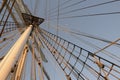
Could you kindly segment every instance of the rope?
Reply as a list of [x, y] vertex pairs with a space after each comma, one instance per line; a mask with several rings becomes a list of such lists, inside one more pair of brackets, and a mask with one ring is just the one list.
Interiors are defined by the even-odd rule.
[[4, 7], [8, 0], [2, 0], [3, 2], [2, 1], [2, 6], [0, 8], [0, 15]]
[[[67, 12], [61, 13], [59, 14], [62, 15], [68, 14], [72, 13], [83, 10], [96, 7], [108, 4], [115, 2], [120, 1], [120, 0], [111, 0], [113, 1], [109, 1], [105, 2], [92, 5], [80, 8], [71, 10]], [[49, 16], [52, 17], [57, 15], [52, 15], [54, 16]], [[90, 15], [89, 14], [89, 16], [90, 16]]]
[[58, 0], [58, 9], [57, 20], [57, 35], [58, 37], [58, 33], [59, 21], [59, 14], [60, 4], [60, 0]]
[[0, 37], [1, 37], [5, 27], [7, 21], [9, 17], [11, 12], [12, 12], [12, 9], [16, 1], [17, 0], [14, 0], [10, 9], [7, 17], [4, 24], [1, 32], [0, 33]]
[[99, 50], [93, 53], [94, 54], [96, 55], [98, 53], [109, 47], [114, 44], [116, 44], [116, 41], [117, 43], [120, 39], [119, 39], [115, 40], [115, 41], [110, 43], [110, 44]]
[[[5, 16], [7, 16], [9, 15], [6, 15], [7, 7], [7, 5], [2, 16], [1, 20], [0, 21], [0, 26], [1, 24], [2, 23]], [[9, 1], [7, 4], [8, 6], [10, 4], [10, 0]], [[4, 22], [5, 22], [5, 21], [4, 20]]]
[[[74, 18], [85, 17], [98, 16], [113, 15], [114, 13], [114, 15], [117, 14], [115, 15], [120, 14], [119, 10], [118, 12], [114, 12], [102, 13], [97, 13], [93, 14], [81, 15], [76, 16], [75, 14], [75, 16], [71, 16], [61, 17], [58, 19], [67, 19]], [[55, 19], [57, 18], [52, 18], [52, 20]]]
[[[63, 10], [77, 5], [82, 4], [80, 3], [87, 1], [85, 0], [81, 0], [83, 1], [79, 1], [75, 3], [69, 5], [62, 8], [61, 6], [60, 9], [62, 12]], [[53, 15], [55, 13], [56, 13], [57, 10], [53, 11], [55, 12], [49, 13]]]
[[[80, 38], [78, 39], [78, 38], [76, 34], [73, 34], [78, 32], [73, 30], [72, 31], [75, 33], [72, 33], [71, 34], [71, 30], [68, 29], [67, 28], [59, 27], [59, 30], [61, 30], [68, 33], [77, 39], [79, 40], [83, 43], [89, 45], [89, 46], [94, 48], [98, 50], [100, 50], [102, 51], [99, 51], [105, 54], [111, 58], [119, 62], [120, 62], [119, 57], [120, 59], [120, 57], [117, 56], [112, 53], [109, 52], [105, 50], [102, 50], [101, 49], [101, 48], [93, 44], [88, 41], [86, 41]], [[110, 41], [109, 41], [105, 39], [91, 35], [86, 33], [81, 32], [79, 33], [77, 34], [79, 34], [83, 36], [87, 37], [98, 40], [109, 43], [110, 44], [114, 42]], [[116, 41], [114, 44], [118, 47], [119, 47], [119, 45]], [[54, 27], [55, 30], [57, 28], [55, 27]], [[53, 27], [51, 25], [52, 29]]]
[[[60, 4], [60, 7], [64, 6], [66, 4], [71, 1], [73, 0], [68, 0]], [[50, 14], [53, 10], [54, 11], [58, 8], [56, 7], [51, 9], [50, 8], [49, 12]]]
[[[67, 75], [67, 76], [71, 76], [75, 74], [79, 75], [79, 78], [81, 75], [81, 78], [82, 78], [81, 74], [82, 75], [84, 75], [86, 80], [87, 79], [89, 78], [90, 79], [88, 75], [87, 77], [84, 73], [84, 70], [85, 68], [89, 70], [93, 75], [97, 75], [96, 78], [97, 79], [101, 78], [105, 79], [109, 79], [109, 75], [110, 76], [114, 78], [119, 79], [119, 77], [114, 75], [114, 74], [115, 73], [111, 72], [111, 68], [113, 70], [120, 75], [120, 73], [119, 73], [116, 71], [115, 70], [114, 66], [118, 68], [120, 68], [119, 65], [118, 65], [107, 60], [99, 56], [95, 55], [92, 53], [72, 43], [59, 37], [59, 36], [56, 37], [60, 39], [56, 39], [55, 40], [55, 36], [54, 38], [53, 35], [56, 36], [56, 35], [53, 34], [45, 31], [45, 30], [42, 29], [42, 32], [40, 32], [42, 37], [43, 42], [44, 42], [52, 54], [62, 69]], [[66, 55], [69, 55], [69, 57], [67, 57], [61, 54], [64, 54], [62, 53], [61, 52], [60, 50], [59, 52], [59, 47], [56, 46], [59, 46], [64, 50], [66, 51], [62, 51], [63, 52], [68, 51], [67, 52]], [[69, 43], [69, 47], [66, 50], [65, 46], [65, 43], [63, 46], [61, 43], [63, 40], [67, 42]], [[66, 64], [69, 65], [72, 70], [66, 72], [66, 70], [68, 67], [64, 65], [64, 66], [61, 66], [62, 65], [63, 65], [64, 62], [68, 63]], [[78, 64], [82, 66], [82, 69], [77, 69], [75, 68], [79, 68], [75, 66], [78, 65]], [[77, 53], [75, 53], [75, 49], [78, 48], [81, 50]], [[95, 69], [95, 67], [93, 66], [97, 65], [100, 70], [100, 71]], [[53, 43], [51, 41], [55, 42], [56, 45], [52, 45]], [[106, 69], [104, 68], [107, 68], [105, 67], [109, 68], [106, 72]], [[61, 57], [56, 57], [54, 56], [58, 56], [57, 55], [62, 57], [60, 58]], [[62, 62], [60, 62], [61, 60], [61, 58], [63, 58]], [[72, 62], [71, 64], [71, 60], [75, 62], [74, 63]], [[89, 61], [91, 64], [86, 63]], [[81, 55], [75, 55], [79, 53]], [[111, 64], [109, 65], [105, 64], [107, 63]], [[72, 50], [69, 48], [72, 47]], [[59, 40], [61, 41], [59, 42], [58, 40]], [[78, 77], [75, 78], [78, 79]], [[104, 74], [101, 73], [103, 72]], [[60, 40], [61, 38], [62, 40]]]

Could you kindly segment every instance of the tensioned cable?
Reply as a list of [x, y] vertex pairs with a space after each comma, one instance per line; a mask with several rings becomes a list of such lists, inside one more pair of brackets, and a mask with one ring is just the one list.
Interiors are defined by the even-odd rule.
[[[94, 39], [104, 42], [108, 43], [112, 43], [113, 42], [106, 39], [102, 38], [89, 34], [88, 34], [84, 32], [77, 31], [68, 29], [69, 28], [64, 28], [59, 26], [59, 30], [60, 30], [71, 33], [77, 35], [83, 36]], [[120, 44], [118, 43], [114, 44], [119, 46]], [[55, 27], [49, 26], [51, 27], [55, 29], [57, 28]]]
[[7, 40], [5, 44], [4, 43], [0, 49], [1, 53], [2, 52], [0, 55], [4, 55], [3, 56], [7, 54], [3, 54], [7, 52], [2, 53], [4, 52], [2, 51], [6, 51], [10, 49], [11, 45], [13, 45], [16, 39], [18, 33], [16, 33], [14, 37], [13, 35], [9, 40]]
[[[71, 10], [67, 12], [61, 13], [59, 14], [62, 15], [63, 15], [75, 12], [87, 9], [99, 6], [104, 5], [115, 2], [120, 1], [120, 0], [111, 0], [113, 1], [109, 1], [101, 3], [88, 6], [76, 9]], [[57, 15], [52, 15], [54, 16], [49, 16], [52, 17]]]
[[[2, 53], [1, 53], [2, 55], [6, 55], [4, 53], [6, 53], [6, 51], [8, 51], [9, 50], [18, 38], [18, 35], [19, 33], [17, 31], [14, 31], [14, 36], [12, 36], [10, 37], [10, 34], [13, 34], [13, 33], [10, 33], [5, 36], [9, 36], [10, 37], [10, 39], [6, 41], [5, 43], [2, 43], [5, 44], [4, 47], [1, 49], [2, 51], [1, 51]], [[3, 52], [5, 52], [3, 53]], [[8, 44], [7, 43], [8, 43]], [[1, 45], [2, 45], [2, 44]]]
[[32, 14], [37, 15], [37, 9], [39, 8], [40, 0], [36, 0], [35, 3], [34, 12], [33, 10], [34, 13]]
[[96, 55], [98, 53], [109, 47], [114, 44], [116, 44], [116, 41], [117, 43], [120, 39], [118, 39], [112, 42], [108, 45], [101, 49], [93, 53], [94, 54]]
[[35, 38], [35, 43], [36, 49], [39, 53], [39, 54], [42, 59], [42, 61], [47, 62], [48, 62], [48, 61], [45, 56], [41, 48], [43, 48], [45, 46], [43, 45], [38, 33], [37, 28], [36, 29], [34, 32], [35, 32], [34, 35], [37, 34]]
[[[103, 38], [98, 37], [85, 33], [79, 32], [75, 32], [71, 31], [71, 33], [78, 35], [84, 36], [90, 38], [98, 40], [109, 43], [112, 43], [112, 41], [107, 40]], [[116, 43], [116, 45], [120, 45], [119, 43]]]
[[[9, 23], [14, 23], [16, 22], [10, 21], [6, 21]], [[6, 22], [4, 21], [0, 21], [2, 23]]]
[[[107, 55], [108, 53], [108, 56], [116, 60], [119, 62], [120, 62], [119, 57], [120, 59], [120, 57], [117, 56], [107, 51], [103, 50], [102, 51], [101, 48], [89, 42], [82, 39], [79, 39], [81, 41], [86, 44], [91, 46], [96, 49], [99, 50]], [[78, 38], [76, 35], [75, 33], [74, 36], [73, 35], [73, 33], [69, 32], [71, 31], [62, 27], [59, 27], [58, 29], [68, 33], [70, 34], [74, 37], [78, 39]], [[94, 39], [95, 37], [96, 36], [89, 35], [89, 37], [90, 39], [90, 37]], [[101, 41], [102, 38], [102, 42], [103, 41], [102, 37], [101, 39], [100, 38], [96, 37], [96, 38], [101, 40], [99, 41]], [[110, 44], [114, 42], [111, 41], [109, 41]], [[107, 41], [109, 40], [106, 40], [104, 38], [105, 43]], [[89, 34], [87, 34], [83, 33], [81, 34], [87, 35]], [[113, 43], [115, 44], [119, 44], [115, 42]], [[88, 37], [88, 36], [84, 36], [87, 37]], [[55, 29], [56, 29], [56, 28], [55, 27]], [[107, 42], [107, 43], [108, 43], [109, 42]], [[116, 58], [117, 58], [118, 59], [116, 59]]]
[[30, 0], [30, 3], [31, 7], [30, 5], [31, 11], [30, 9], [31, 13], [34, 13], [33, 5], [33, 1], [32, 3], [33, 0]]
[[57, 20], [57, 35], [58, 37], [58, 33], [59, 21], [59, 14], [60, 4], [60, 0], [58, 0], [58, 9]]
[[2, 28], [2, 31], [0, 33], [0, 37], [1, 37], [5, 27], [7, 21], [9, 17], [11, 12], [12, 12], [12, 9], [16, 1], [17, 0], [14, 0], [10, 9], [8, 15]]
[[[89, 14], [84, 15], [80, 15], [76, 16], [77, 15], [71, 16], [61, 17], [58, 19], [67, 19], [74, 18], [85, 17], [98, 16], [113, 15], [114, 14], [118, 15], [116, 14], [120, 14], [120, 11], [116, 12], [101, 13]], [[55, 20], [57, 18], [54, 18], [50, 20]]]
[[[84, 67], [87, 67], [91, 69], [91, 71], [92, 69], [94, 73], [97, 74], [98, 80], [99, 78], [99, 76], [105, 79], [108, 77], [105, 75], [109, 75], [112, 76], [117, 79], [119, 79], [119, 77], [117, 77], [117, 76], [113, 74], [113, 71], [111, 74], [111, 70], [112, 68], [112, 70], [116, 68], [112, 67], [113, 66], [115, 66], [119, 68], [120, 67], [116, 65], [116, 64], [109, 61], [99, 56], [95, 55], [93, 57], [92, 53], [88, 52], [87, 54], [89, 55], [85, 55], [86, 53], [87, 50], [80, 48], [81, 50], [83, 51], [80, 51], [80, 56], [81, 54], [85, 56], [85, 58], [85, 60], [81, 60], [84, 59], [84, 58], [79, 58], [81, 57], [77, 55], [77, 58], [74, 52], [73, 51], [69, 51], [67, 47], [67, 49], [63, 46], [61, 44], [58, 40], [57, 42], [54, 36], [57, 36], [53, 34], [45, 31], [43, 29], [41, 35], [42, 33], [42, 35], [45, 40], [44, 40], [46, 45], [50, 51], [52, 53], [53, 53], [54, 58], [56, 54], [57, 56], [57, 52], [58, 50], [58, 54], [62, 57], [62, 55], [61, 55], [62, 53], [59, 53], [58, 48], [56, 48], [53, 44], [53, 47], [51, 43], [53, 43], [49, 40], [50, 39], [54, 41], [56, 45], [57, 44], [59, 46], [61, 46], [66, 52], [66, 50], [69, 52], [65, 54], [71, 53], [68, 55], [70, 55], [75, 58], [75, 59], [78, 63], [79, 60], [81, 64], [82, 62], [81, 66], [82, 64], [82, 69], [78, 71], [77, 72], [75, 68], [78, 68], [75, 66], [76, 64], [75, 62], [73, 67], [71, 62], [70, 64], [70, 61], [69, 60], [71, 59], [67, 60], [67, 62], [72, 69], [78, 74], [81, 74], [84, 69]], [[99, 67], [102, 72], [100, 73], [99, 72], [99, 71], [94, 68], [93, 65], [94, 65], [95, 65], [95, 64]], [[105, 62], [107, 62], [111, 64], [112, 65], [109, 65], [110, 70], [109, 68], [109, 70], [106, 70], [107, 64]], [[79, 47], [72, 43], [71, 42], [67, 42], [70, 44], [75, 46], [74, 47], [71, 49], [76, 50], [74, 49], [73, 48], [77, 47], [79, 48]], [[57, 58], [55, 58], [56, 60], [59, 64], [61, 66], [61, 64], [64, 62], [60, 63]], [[55, 48], [55, 52], [54, 52], [49, 48], [52, 48], [50, 47]], [[90, 63], [92, 61], [93, 63], [91, 64], [94, 64], [92, 65], [89, 64], [87, 63], [89, 59]], [[64, 39], [59, 37], [59, 36], [56, 38], [60, 38], [58, 39], [57, 40], [62, 39]], [[48, 36], [50, 38], [48, 39], [47, 38]], [[63, 69], [63, 70], [64, 71], [66, 69]], [[65, 57], [62, 58], [65, 59]], [[103, 71], [104, 74], [102, 74]], [[71, 58], [70, 56], [69, 58]], [[102, 63], [103, 61], [104, 63]], [[119, 72], [118, 74], [120, 74]], [[84, 53], [85, 51], [85, 54]], [[102, 59], [102, 62], [101, 61]], [[63, 68], [65, 67], [62, 67]]]
[[9, 42], [7, 42], [3, 45], [2, 46], [1, 48], [0, 46], [0, 51], [7, 46]]
[[0, 14], [0, 16], [4, 16], [2, 15], [6, 16], [8, 15]]
[[[73, 0], [68, 0], [60, 4], [60, 7], [64, 6], [65, 4]], [[49, 10], [49, 13], [57, 9], [57, 7], [54, 8]]]
[[[5, 41], [11, 38], [12, 37], [13, 37], [18, 34], [19, 34], [18, 30], [14, 30], [14, 34], [15, 35], [10, 36], [12, 33], [13, 35], [12, 31], [10, 32], [8, 32], [4, 33], [2, 37], [0, 38], [4, 41]], [[8, 37], [8, 35], [9, 35], [9, 36]]]
[[[18, 30], [17, 29], [19, 28], [6, 32], [3, 32], [1, 39], [3, 36], [9, 35], [11, 33], [9, 32], [18, 31]], [[20, 32], [18, 32], [18, 33], [19, 33]]]
[[[120, 60], [119, 59], [120, 57], [117, 56], [111, 53], [104, 50], [101, 50], [101, 48], [98, 47], [98, 46], [95, 46], [95, 45], [89, 42], [82, 39], [79, 39], [81, 41], [86, 44], [92, 46], [94, 48], [98, 50], [101, 50], [103, 53], [105, 53], [105, 54], [109, 54], [109, 57], [114, 58], [115, 60], [116, 60], [120, 62]], [[73, 34], [68, 31], [68, 30], [65, 30], [65, 28], [64, 28], [64, 32], [66, 32], [70, 34], [73, 36]], [[74, 35], [74, 37], [76, 37], [78, 39], [76, 35]], [[118, 59], [115, 59], [115, 57], [118, 58]], [[116, 44], [116, 42], [114, 42], [114, 44]], [[110, 43], [113, 43], [112, 41]], [[60, 28], [59, 28], [60, 29]], [[114, 56], [114, 57], [113, 56]]]
[[[114, 59], [119, 62], [120, 62], [119, 57], [120, 59], [120, 57], [117, 56], [111, 53], [104, 50], [106, 48], [112, 45], [113, 45], [113, 44], [112, 40], [110, 43], [109, 41], [110, 45], [104, 48], [102, 48], [102, 49], [96, 46], [91, 43], [89, 43], [86, 41], [84, 42], [84, 40], [81, 41], [85, 43], [86, 44], [92, 45], [95, 49], [99, 50], [95, 52], [94, 51], [95, 54], [99, 52], [98, 51], [100, 52], [102, 52], [109, 56], [110, 58]], [[71, 33], [67, 30], [63, 29], [65, 31], [63, 32], [67, 32], [71, 34], [73, 33]], [[114, 42], [115, 45], [117, 43], [115, 42]], [[74, 38], [76, 36], [75, 34]], [[60, 28], [59, 27], [59, 29], [60, 29]], [[81, 40], [81, 39], [80, 38], [80, 40]]]
[[[43, 70], [44, 67], [42, 63], [43, 63], [42, 57], [41, 54], [33, 54], [36, 56], [34, 56], [36, 60], [38, 63], [39, 68], [38, 66], [39, 72], [38, 70], [39, 75], [38, 75], [40, 78], [42, 80], [44, 79], [44, 74], [45, 74]], [[35, 30], [33, 34], [34, 36], [34, 38], [35, 42], [34, 40], [35, 44], [34, 44], [39, 53], [41, 53], [40, 50], [41, 46], [38, 42], [36, 38], [37, 37], [38, 39], [38, 36], [34, 34], [37, 34]], [[41, 70], [41, 77], [40, 74], [40, 68]]]
[[2, 11], [6, 4], [8, 0], [2, 0], [3, 2], [2, 1], [2, 6], [0, 8], [0, 15]]
[[[81, 38], [76, 36], [76, 35], [71, 34], [72, 36], [79, 40], [83, 43], [89, 45], [91, 47], [95, 48], [97, 50], [101, 50], [101, 48], [93, 44], [88, 41], [86, 41], [82, 39]], [[120, 62], [119, 58], [120, 60], [120, 57], [113, 54], [105, 50], [102, 50], [101, 52], [106, 54], [107, 56], [111, 57], [111, 58], [116, 60], [116, 61]]]
[[[83, 1], [79, 1], [75, 3], [69, 5], [62, 8], [63, 7], [60, 7], [60, 11], [64, 11], [63, 10], [77, 5], [82, 3], [86, 1], [87, 0], [81, 0]], [[57, 9], [56, 11], [49, 13], [52, 14], [52, 15], [57, 12]]]
[[0, 44], [6, 41], [7, 41], [16, 35], [17, 34], [13, 34], [13, 35], [6, 37], [1, 40], [0, 39]]
[[[8, 32], [3, 33], [3, 34], [1, 38], [2, 38], [7, 35], [11, 34], [12, 30], [10, 33], [10, 31]], [[14, 30], [14, 32], [16, 31], [18, 30]], [[17, 31], [17, 33], [18, 33], [18, 32]]]
[[[15, 33], [15, 30], [13, 35], [10, 35], [10, 32], [9, 35], [10, 36], [3, 37], [0, 43], [0, 44], [7, 41], [12, 40], [14, 39], [17, 34], [18, 36], [18, 34], [17, 30]], [[8, 34], [7, 33], [7, 35], [8, 35]]]
[[[48, 35], [48, 34], [47, 33], [47, 35]], [[53, 35], [54, 35], [54, 34], [53, 33]], [[50, 34], [50, 36], [51, 36], [51, 35]]]
[[5, 16], [5, 14], [7, 17], [8, 15], [6, 15], [6, 10], [7, 12], [7, 4], [8, 6], [10, 4], [10, 0], [7, 2], [9, 3], [6, 3], [6, 7], [2, 16], [2, 17], [0, 21], [0, 25], [2, 21], [3, 23], [3, 20]]
[[[44, 0], [46, 1], [45, 4], [46, 4], [45, 9], [45, 19], [48, 20], [48, 15], [47, 11], [48, 9], [48, 0]], [[47, 23], [46, 22], [46, 24], [47, 24]]]
[[[67, 78], [70, 79], [71, 79], [69, 75], [68, 76], [65, 70], [65, 68], [63, 68], [60, 64], [63, 64], [61, 63], [59, 64], [60, 66], [63, 70], [65, 73]], [[66, 69], [68, 67], [66, 62]], [[58, 57], [56, 60], [58, 61]], [[51, 49], [50, 52], [52, 53]], [[66, 48], [65, 51], [67, 51]], [[65, 61], [67, 62], [66, 59]], [[55, 48], [54, 46], [53, 48]], [[54, 51], [53, 53], [55, 53]], [[44, 36], [44, 38], [45, 38], [45, 37]], [[58, 40], [58, 39], [57, 38], [57, 40]], [[44, 40], [43, 39], [43, 41], [44, 41]], [[57, 43], [57, 42], [56, 41], [56, 43]], [[45, 42], [45, 44], [46, 44], [46, 43]], [[64, 45], [64, 44], [63, 43], [63, 45]], [[48, 45], [47, 44], [47, 46], [48, 46]], [[69, 46], [69, 45], [68, 44], [68, 46]], [[67, 49], [68, 49], [68, 48], [67, 47]], [[53, 56], [54, 56], [54, 55], [53, 54]], [[64, 59], [64, 58], [63, 57], [63, 59]], [[63, 61], [62, 60], [62, 62], [63, 62]], [[71, 68], [71, 70], [72, 70], [72, 69]], [[81, 77], [82, 77], [82, 76], [81, 75]]]

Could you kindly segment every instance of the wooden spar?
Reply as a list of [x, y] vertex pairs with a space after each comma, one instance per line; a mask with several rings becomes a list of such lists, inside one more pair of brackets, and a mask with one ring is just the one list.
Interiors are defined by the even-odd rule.
[[21, 36], [16, 42], [13, 46], [9, 51], [2, 61], [1, 60], [0, 67], [0, 80], [5, 80], [7, 77], [12, 68], [15, 64], [17, 60], [19, 55], [20, 55], [21, 51], [23, 50], [29, 36], [32, 30], [32, 25], [30, 25]]

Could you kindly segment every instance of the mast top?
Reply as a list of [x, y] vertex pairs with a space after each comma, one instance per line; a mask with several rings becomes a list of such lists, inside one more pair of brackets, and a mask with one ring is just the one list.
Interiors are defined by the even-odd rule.
[[31, 25], [35, 26], [36, 25], [38, 26], [45, 21], [43, 20], [45, 19], [37, 17], [30, 14], [24, 13], [22, 13], [22, 16], [24, 20], [26, 25]]

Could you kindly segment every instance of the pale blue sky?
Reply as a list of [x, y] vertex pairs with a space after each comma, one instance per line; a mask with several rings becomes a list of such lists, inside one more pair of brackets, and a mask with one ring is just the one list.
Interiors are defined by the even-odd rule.
[[[75, 31], [75, 30], [89, 34], [104, 38], [108, 40], [114, 41], [119, 38], [120, 38], [120, 14], [112, 14], [110, 15], [95, 16], [83, 17], [72, 18], [64, 19], [60, 19], [59, 22], [59, 26], [70, 29], [70, 30]], [[56, 29], [54, 28], [52, 28], [57, 26], [57, 20], [54, 19], [54, 20], [51, 18], [55, 18], [57, 17], [53, 15], [57, 15], [59, 13], [55, 12], [57, 11], [58, 4], [58, 0], [24, 0], [25, 2], [28, 6], [31, 12], [36, 15], [40, 17], [41, 17], [45, 18], [46, 24], [45, 22], [40, 26], [50, 31], [51, 32], [56, 34]], [[86, 9], [79, 11], [74, 12], [70, 12], [69, 14], [60, 15], [59, 17], [61, 18], [62, 17], [86, 15], [91, 14], [105, 13], [114, 12], [120, 12], [120, 7], [119, 9], [120, 3], [120, 1], [116, 2], [115, 2], [108, 4], [99, 6]], [[87, 0], [77, 5], [64, 9], [64, 10], [60, 8], [63, 8], [77, 2], [81, 1], [83, 0], [72, 0], [67, 3], [61, 6], [60, 5], [59, 15], [60, 14], [71, 11], [72, 10], [89, 6], [93, 5], [110, 1], [114, 1], [112, 0]], [[58, 31], [58, 35], [80, 46], [92, 52], [98, 51], [96, 49], [81, 42], [80, 40], [76, 39], [72, 36], [68, 34], [61, 31]], [[108, 44], [99, 41], [90, 39], [83, 37], [80, 36], [80, 38], [82, 38], [86, 40], [87, 41], [91, 42], [93, 44], [102, 48]], [[109, 48], [105, 50], [107, 50], [112, 53], [118, 56], [120, 56], [120, 49], [116, 47], [113, 46]], [[53, 26], [54, 27], [46, 26], [47, 21], [46, 19], [46, 15], [49, 16], [54, 16], [54, 17], [49, 17], [49, 25]], [[36, 10], [36, 12], [34, 12], [36, 1], [37, 1], [39, 5], [37, 5]], [[60, 4], [61, 4], [69, 0], [60, 0]], [[59, 80], [55, 78], [51, 80]], [[46, 5], [46, 1], [48, 1], [47, 6]], [[54, 13], [53, 9], [55, 9], [56, 7], [56, 9]], [[105, 54], [99, 54], [102, 56]], [[49, 15], [50, 11], [52, 13]], [[110, 58], [109, 60], [111, 60]], [[117, 61], [116, 63], [118, 63]]]

